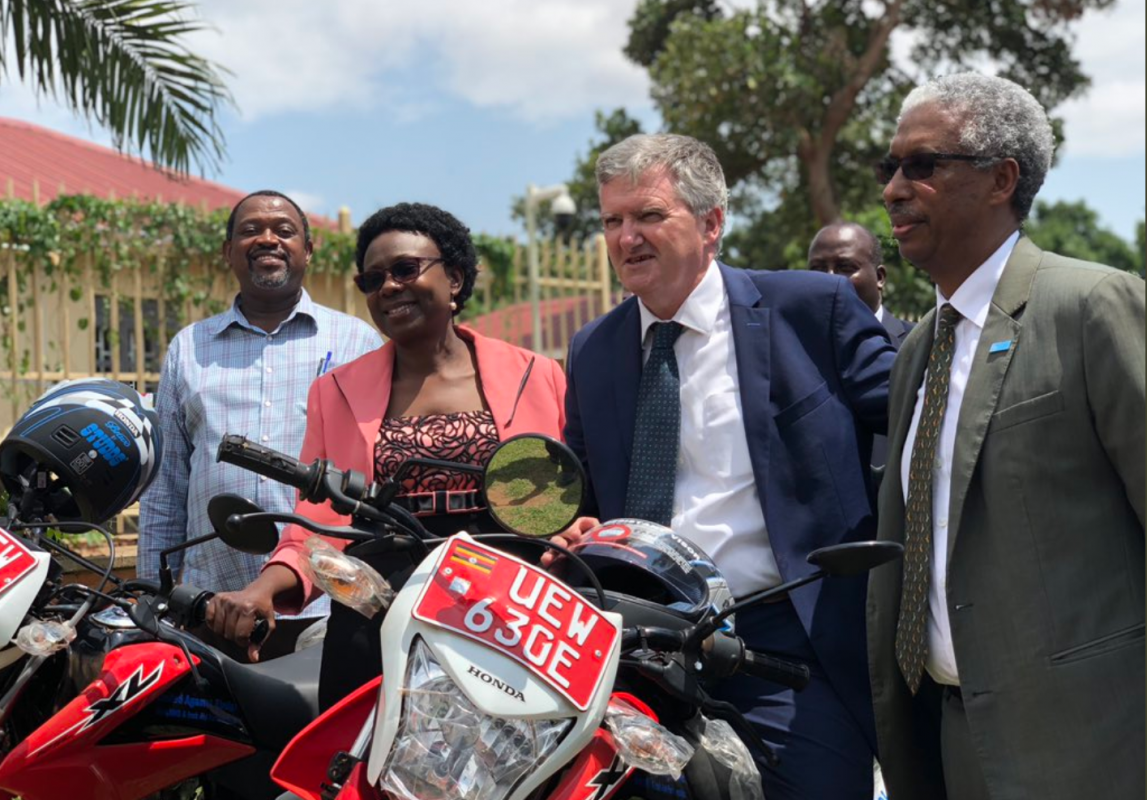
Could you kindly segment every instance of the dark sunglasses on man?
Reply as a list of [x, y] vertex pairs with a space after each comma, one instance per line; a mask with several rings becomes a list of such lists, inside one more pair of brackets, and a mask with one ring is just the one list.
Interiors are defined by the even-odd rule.
[[907, 156], [902, 159], [889, 155], [877, 163], [874, 168], [876, 179], [882, 185], [887, 185], [898, 171], [902, 171], [905, 178], [914, 181], [924, 180], [932, 177], [937, 163], [944, 161], [960, 161], [981, 164], [989, 163], [998, 160], [992, 157], [963, 154], [931, 153], [919, 153]]
[[370, 295], [380, 290], [385, 283], [388, 275], [398, 284], [405, 284], [413, 282], [425, 272], [431, 265], [444, 261], [443, 257], [410, 257], [401, 259], [386, 269], [368, 271], [356, 274], [353, 279], [358, 289], [365, 295]]

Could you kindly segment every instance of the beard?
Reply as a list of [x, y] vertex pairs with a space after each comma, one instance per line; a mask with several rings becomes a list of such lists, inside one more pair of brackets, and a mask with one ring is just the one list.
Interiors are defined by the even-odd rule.
[[292, 271], [290, 263], [286, 262], [279, 268], [272, 272], [268, 272], [259, 268], [254, 264], [249, 264], [249, 275], [253, 285], [261, 289], [273, 290], [282, 288], [288, 284]]

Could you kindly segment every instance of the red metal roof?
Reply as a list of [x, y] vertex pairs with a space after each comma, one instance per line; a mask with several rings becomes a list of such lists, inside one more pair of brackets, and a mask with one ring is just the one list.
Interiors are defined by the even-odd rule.
[[[88, 194], [102, 197], [137, 198], [181, 203], [213, 209], [220, 207], [230, 208], [249, 192], [199, 178], [178, 178], [147, 161], [122, 154], [114, 150], [24, 121], [0, 117], [0, 196], [47, 203], [60, 194]], [[334, 221], [319, 215], [307, 214], [313, 226], [331, 229], [338, 228]]]

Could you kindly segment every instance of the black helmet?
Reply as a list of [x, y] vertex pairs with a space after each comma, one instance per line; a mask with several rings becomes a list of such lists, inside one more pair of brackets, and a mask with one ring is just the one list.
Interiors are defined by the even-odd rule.
[[[665, 627], [679, 627], [700, 621], [712, 610], [720, 611], [735, 602], [726, 580], [709, 557], [700, 548], [661, 525], [638, 519], [618, 519], [606, 522], [589, 531], [582, 540], [570, 548], [594, 571], [610, 599], [610, 610], [622, 613], [626, 625], [653, 625]], [[575, 587], [585, 588], [589, 585], [579, 569], [566, 565], [561, 576]]]
[[[107, 379], [90, 378], [63, 382], [46, 391], [16, 423], [0, 445], [0, 480], [11, 496], [20, 499], [28, 488], [43, 490], [37, 493], [43, 501], [42, 511], [61, 521], [78, 520], [101, 524], [135, 501], [157, 474], [163, 449], [156, 411], [132, 387]], [[44, 485], [36, 485], [38, 472], [54, 473]]]

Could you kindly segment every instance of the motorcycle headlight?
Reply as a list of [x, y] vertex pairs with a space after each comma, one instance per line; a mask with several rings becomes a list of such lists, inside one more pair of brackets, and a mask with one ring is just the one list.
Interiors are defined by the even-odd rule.
[[379, 786], [402, 800], [503, 800], [521, 779], [549, 757], [572, 726], [574, 719], [528, 720], [493, 717], [479, 711], [436, 661], [428, 647], [416, 638], [410, 657], [403, 691], [402, 720]]

